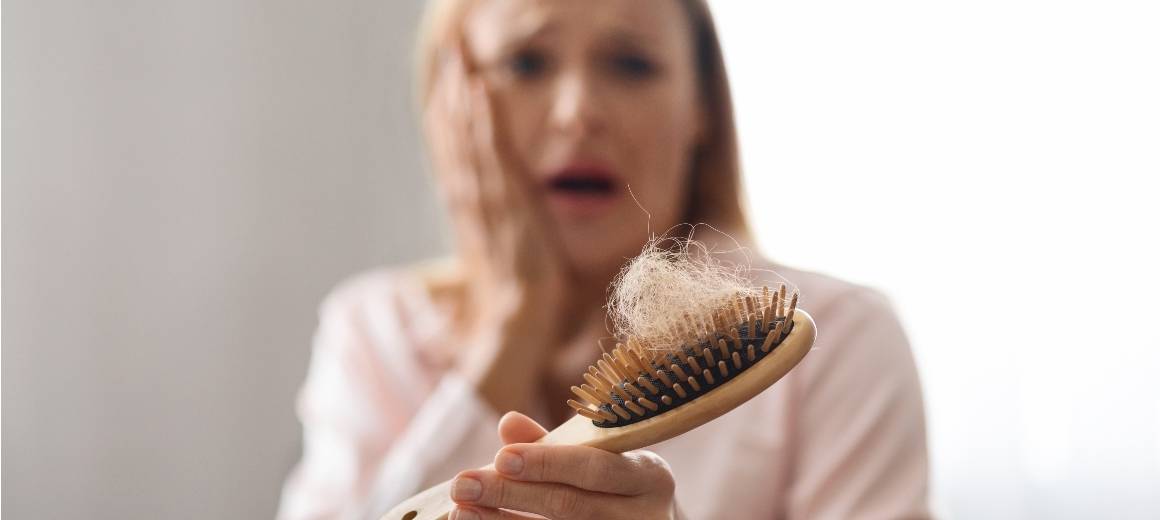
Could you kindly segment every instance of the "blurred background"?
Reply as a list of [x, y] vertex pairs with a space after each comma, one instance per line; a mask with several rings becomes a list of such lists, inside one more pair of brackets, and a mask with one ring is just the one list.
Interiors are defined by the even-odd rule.
[[[410, 59], [421, 1], [197, 1], [104, 2], [8, 0], [3, 5], [3, 512], [14, 518], [262, 518], [274, 515], [282, 480], [299, 456], [300, 440], [292, 402], [305, 373], [318, 302], [339, 280], [371, 266], [409, 262], [445, 251], [442, 218], [425, 172], [412, 102]], [[879, 287], [892, 297], [911, 335], [926, 393], [936, 504], [950, 518], [1160, 518], [1160, 245], [1160, 30], [1160, 7], [1147, 1], [718, 2], [714, 5], [732, 79], [752, 213], [764, 251], [777, 260]]]

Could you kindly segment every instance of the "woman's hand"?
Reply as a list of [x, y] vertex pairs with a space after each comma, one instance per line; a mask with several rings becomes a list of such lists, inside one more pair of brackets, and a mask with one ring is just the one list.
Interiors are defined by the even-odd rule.
[[616, 454], [590, 447], [528, 444], [548, 433], [532, 420], [518, 413], [508, 413], [500, 422], [500, 437], [507, 445], [496, 456], [494, 469], [480, 469], [461, 472], [452, 484], [451, 495], [457, 506], [449, 520], [536, 519], [526, 513], [541, 515], [552, 520], [596, 519], [606, 520], [627, 519], [678, 519], [674, 502], [674, 479], [668, 464], [657, 455], [647, 451], [638, 451]]
[[465, 322], [456, 340], [466, 345], [466, 352], [458, 360], [457, 370], [471, 380], [496, 410], [527, 409], [529, 397], [537, 393], [547, 355], [561, 341], [572, 299], [570, 277], [544, 211], [527, 175], [507, 149], [484, 82], [470, 72], [461, 43], [449, 49], [425, 112], [425, 131], [432, 147], [434, 167], [451, 215], [467, 282]]

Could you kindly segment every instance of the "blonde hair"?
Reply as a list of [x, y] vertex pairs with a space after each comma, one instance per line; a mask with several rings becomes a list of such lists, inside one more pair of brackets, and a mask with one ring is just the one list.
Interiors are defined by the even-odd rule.
[[[726, 232], [739, 241], [748, 241], [750, 236], [745, 213], [735, 124], [729, 85], [717, 32], [705, 0], [677, 0], [686, 12], [690, 25], [699, 90], [707, 118], [703, 138], [692, 155], [689, 199], [685, 204], [685, 222], [692, 224], [705, 223]], [[423, 107], [432, 89], [438, 68], [440, 50], [460, 34], [463, 20], [470, 6], [470, 0], [431, 0], [427, 5], [416, 50], [418, 100]]]

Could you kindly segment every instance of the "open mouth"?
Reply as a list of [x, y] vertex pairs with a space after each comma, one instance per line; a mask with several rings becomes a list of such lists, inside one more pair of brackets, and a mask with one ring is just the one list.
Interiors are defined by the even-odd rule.
[[605, 177], [591, 176], [578, 176], [566, 175], [554, 179], [549, 183], [549, 187], [555, 192], [563, 194], [588, 195], [610, 195], [614, 192], [614, 187], [611, 179]]
[[547, 191], [549, 201], [556, 210], [568, 215], [587, 218], [593, 217], [607, 213], [615, 204], [619, 197], [620, 179], [612, 171], [601, 166], [585, 165], [570, 165], [559, 170], [546, 180], [544, 185]]

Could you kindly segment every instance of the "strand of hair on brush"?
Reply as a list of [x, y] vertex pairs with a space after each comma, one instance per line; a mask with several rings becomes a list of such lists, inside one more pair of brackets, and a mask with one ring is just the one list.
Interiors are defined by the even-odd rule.
[[[797, 304], [797, 292], [783, 298], [785, 290], [783, 285], [774, 292], [765, 287], [748, 295], [735, 293], [720, 306], [703, 317], [682, 311], [680, 323], [670, 326], [682, 338], [677, 347], [667, 350], [646, 348], [638, 337], [630, 336], [602, 355], [582, 376], [586, 382], [571, 390], [580, 400], [568, 399], [568, 406], [597, 425], [618, 426], [656, 415], [703, 394], [757, 362], [787, 336]], [[714, 329], [697, 325], [704, 317], [713, 317]]]

